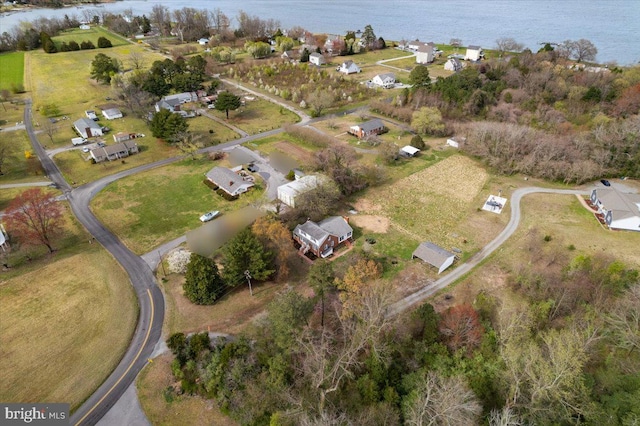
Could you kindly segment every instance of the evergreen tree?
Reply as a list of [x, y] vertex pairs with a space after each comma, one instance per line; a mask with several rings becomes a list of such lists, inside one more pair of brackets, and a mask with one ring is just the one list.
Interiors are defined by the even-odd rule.
[[375, 46], [377, 39], [371, 25], [366, 25], [361, 38], [364, 45], [367, 49], [375, 49]]
[[307, 48], [304, 48], [301, 54], [300, 62], [302, 63], [310, 61], [309, 60], [310, 53]]
[[94, 58], [91, 64], [91, 77], [97, 81], [104, 84], [109, 84], [111, 81], [111, 76], [119, 71], [120, 71], [120, 65], [116, 58], [112, 58], [102, 53], [98, 53]]
[[171, 140], [176, 135], [180, 133], [188, 131], [188, 124], [185, 118], [179, 114], [173, 113], [165, 109], [160, 109], [162, 111], [155, 113], [149, 125], [153, 136], [165, 140]]
[[105, 37], [99, 37], [98, 40], [98, 47], [101, 48], [108, 48], [112, 47], [112, 42], [108, 39]]
[[431, 84], [431, 79], [429, 75], [429, 71], [427, 67], [423, 65], [418, 65], [409, 73], [409, 82], [412, 86], [412, 89], [415, 90], [419, 88], [427, 87], [428, 88]]
[[215, 108], [220, 111], [225, 111], [227, 120], [229, 117], [229, 110], [234, 110], [238, 109], [241, 105], [241, 100], [239, 96], [237, 96], [230, 92], [223, 92], [219, 94], [215, 104]]
[[213, 260], [195, 253], [191, 253], [190, 261], [187, 266], [186, 277], [183, 287], [186, 297], [192, 302], [196, 304], [212, 304], [224, 293], [225, 285], [220, 275], [216, 264]]
[[224, 265], [223, 276], [228, 285], [235, 286], [241, 283], [247, 279], [245, 272], [246, 270], [250, 275], [251, 279], [260, 281], [268, 279], [275, 271], [273, 267], [273, 254], [265, 248], [253, 233], [250, 228], [246, 228], [235, 237], [227, 243], [223, 250], [224, 260]]

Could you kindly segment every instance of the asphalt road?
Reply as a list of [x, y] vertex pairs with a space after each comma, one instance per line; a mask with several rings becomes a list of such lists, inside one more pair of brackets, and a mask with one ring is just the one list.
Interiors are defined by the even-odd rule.
[[393, 304], [390, 309], [390, 315], [396, 315], [423, 301], [437, 292], [451, 284], [469, 272], [501, 246], [517, 229], [521, 219], [521, 208], [520, 203], [523, 196], [535, 193], [563, 194], [570, 195], [587, 195], [591, 192], [583, 190], [562, 190], [534, 187], [527, 187], [518, 189], [514, 191], [510, 199], [511, 205], [511, 217], [507, 225], [500, 234], [466, 262], [458, 266], [450, 273], [431, 284]]

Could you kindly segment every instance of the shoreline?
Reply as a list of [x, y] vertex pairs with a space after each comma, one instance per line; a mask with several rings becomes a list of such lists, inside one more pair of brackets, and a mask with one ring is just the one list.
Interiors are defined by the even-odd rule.
[[28, 4], [22, 5], [14, 5], [8, 6], [0, 5], [0, 16], [8, 16], [17, 13], [21, 13], [36, 10], [44, 10], [48, 9], [55, 10], [59, 10], [69, 8], [81, 8], [86, 6], [91, 7], [101, 7], [102, 4], [106, 4], [115, 3], [117, 0], [95, 0], [84, 2], [63, 4], [61, 7], [40, 6]]

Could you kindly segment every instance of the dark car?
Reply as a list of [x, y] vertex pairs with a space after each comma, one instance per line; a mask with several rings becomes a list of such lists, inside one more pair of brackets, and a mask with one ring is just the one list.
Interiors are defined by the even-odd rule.
[[603, 184], [603, 185], [608, 187], [611, 186], [610, 182], [607, 180], [603, 179], [599, 181]]
[[247, 168], [248, 171], [253, 172], [257, 172], [258, 169], [257, 168], [254, 164], [249, 164]]

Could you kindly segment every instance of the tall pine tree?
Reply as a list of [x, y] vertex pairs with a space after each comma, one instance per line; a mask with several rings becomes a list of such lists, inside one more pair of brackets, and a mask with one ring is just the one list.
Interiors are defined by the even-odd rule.
[[220, 275], [216, 264], [213, 260], [194, 253], [192, 253], [187, 267], [185, 283], [183, 285], [185, 296], [193, 303], [202, 305], [207, 304], [213, 304], [223, 293], [226, 286]]
[[224, 266], [223, 275], [228, 285], [235, 286], [246, 280], [245, 271], [249, 271], [251, 278], [255, 280], [262, 281], [267, 279], [272, 276], [275, 271], [273, 265], [274, 257], [272, 253], [266, 249], [259, 240], [253, 233], [250, 228], [246, 228], [235, 237], [227, 243], [223, 250], [224, 258]]

